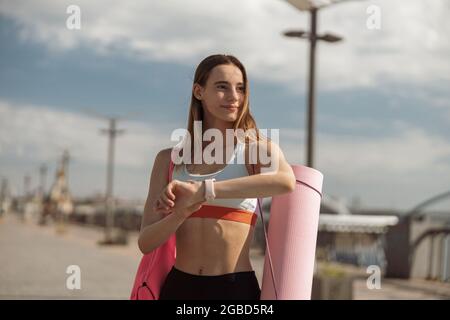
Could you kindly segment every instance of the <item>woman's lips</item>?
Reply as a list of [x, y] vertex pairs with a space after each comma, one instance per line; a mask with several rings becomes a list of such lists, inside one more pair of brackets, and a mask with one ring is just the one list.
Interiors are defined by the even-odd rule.
[[234, 106], [222, 106], [222, 108], [224, 108], [228, 110], [229, 111], [234, 111], [238, 109], [238, 107]]

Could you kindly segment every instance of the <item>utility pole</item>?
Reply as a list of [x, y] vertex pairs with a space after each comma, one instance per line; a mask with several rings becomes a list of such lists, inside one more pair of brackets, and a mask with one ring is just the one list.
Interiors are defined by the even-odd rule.
[[316, 100], [315, 91], [315, 76], [316, 54], [316, 45], [318, 40], [322, 40], [330, 43], [341, 41], [341, 37], [328, 33], [321, 35], [317, 34], [317, 18], [319, 9], [334, 3], [342, 2], [345, 0], [330, 0], [326, 1], [314, 0], [287, 0], [291, 5], [302, 11], [306, 11], [310, 13], [310, 30], [306, 31], [300, 30], [283, 32], [283, 34], [288, 37], [294, 37], [306, 39], [310, 42], [309, 59], [308, 92], [307, 104], [307, 137], [306, 150], [307, 166], [313, 168], [314, 168], [314, 155], [315, 143], [314, 145]]
[[31, 176], [28, 174], [27, 173], [24, 177], [24, 191], [23, 198], [24, 196], [24, 201], [28, 201], [28, 197], [30, 196]]
[[115, 143], [116, 137], [126, 132], [122, 129], [117, 129], [116, 125], [117, 123], [117, 118], [109, 118], [109, 129], [102, 129], [100, 133], [108, 135], [109, 140], [108, 143], [108, 153], [107, 176], [106, 183], [105, 206], [105, 210], [106, 214], [105, 221], [105, 238], [102, 244], [113, 244], [116, 242], [112, 235], [114, 227], [114, 212], [115, 206], [113, 192], [114, 165], [115, 147]]
[[62, 158], [62, 170], [65, 172], [66, 176], [66, 180], [68, 180], [68, 167], [70, 159], [70, 155], [68, 150], [64, 150]]
[[47, 165], [46, 164], [42, 164], [39, 169], [40, 175], [40, 188], [39, 192], [41, 197], [43, 198], [45, 197], [46, 183], [46, 177], [48, 169]]
[[1, 177], [0, 196], [0, 218], [6, 213], [9, 211], [10, 205], [10, 201], [9, 184], [8, 180], [9, 179]]

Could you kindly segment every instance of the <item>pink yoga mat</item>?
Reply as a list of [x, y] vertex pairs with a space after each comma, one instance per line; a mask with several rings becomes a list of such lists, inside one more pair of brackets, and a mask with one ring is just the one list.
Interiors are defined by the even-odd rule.
[[[317, 235], [323, 178], [322, 173], [309, 167], [298, 165], [292, 165], [297, 181], [296, 189], [291, 193], [273, 197], [272, 200], [268, 231], [268, 239], [272, 260], [275, 281], [279, 300], [307, 300], [311, 299], [312, 284], [314, 268]], [[266, 251], [261, 298], [261, 300], [272, 300], [276, 299], [270, 268], [268, 255]]]

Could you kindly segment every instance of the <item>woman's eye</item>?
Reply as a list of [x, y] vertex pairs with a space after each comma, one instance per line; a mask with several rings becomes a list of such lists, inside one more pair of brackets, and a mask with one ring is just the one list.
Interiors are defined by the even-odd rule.
[[[217, 87], [218, 89], [222, 89], [226, 90], [227, 88], [227, 86], [223, 85], [218, 85]], [[244, 92], [245, 92], [245, 89], [242, 87], [236, 89], [239, 91]]]

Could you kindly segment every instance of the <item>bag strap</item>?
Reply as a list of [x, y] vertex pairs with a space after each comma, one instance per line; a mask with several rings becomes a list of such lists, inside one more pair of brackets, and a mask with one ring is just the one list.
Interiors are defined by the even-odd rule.
[[[273, 269], [273, 265], [270, 250], [265, 222], [264, 220], [262, 207], [261, 202], [262, 200], [259, 198], [257, 198], [258, 206], [259, 211], [263, 228], [265, 238], [266, 248], [268, 255], [269, 264], [271, 273], [272, 283], [274, 288], [275, 294], [275, 299], [278, 300], [278, 295], [276, 282]], [[253, 175], [256, 172], [254, 166], [254, 164], [252, 164]]]
[[168, 174], [168, 178], [167, 179], [168, 183], [172, 181], [172, 177], [175, 164], [173, 162], [171, 158], [170, 159]]
[[[175, 165], [174, 164], [170, 155], [169, 164], [167, 180], [167, 183], [169, 183], [172, 179], [173, 170]], [[155, 262], [155, 259], [153, 259], [152, 263], [147, 269], [144, 278], [143, 285], [141, 285], [141, 287], [146, 286], [146, 280], [152, 269]]]

